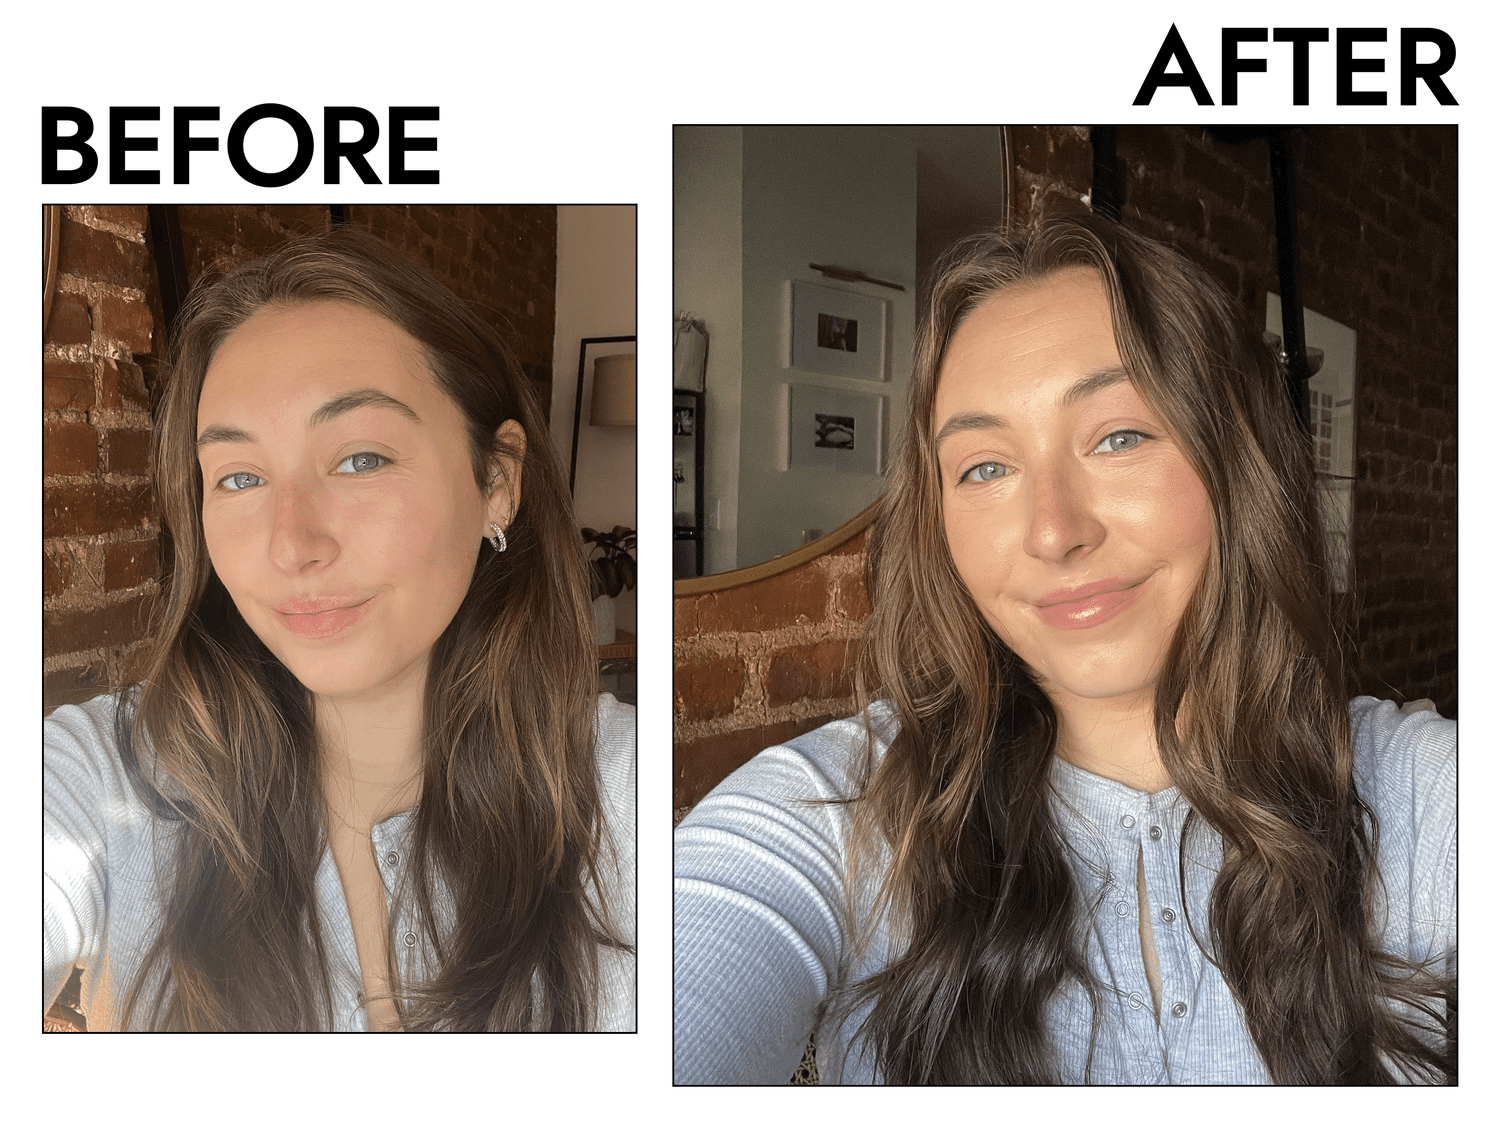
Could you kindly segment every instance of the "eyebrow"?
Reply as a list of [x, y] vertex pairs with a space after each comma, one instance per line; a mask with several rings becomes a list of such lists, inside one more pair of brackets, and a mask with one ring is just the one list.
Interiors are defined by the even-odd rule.
[[[404, 403], [374, 388], [363, 388], [339, 395], [321, 405], [309, 416], [307, 424], [313, 426], [324, 424], [352, 411], [368, 406], [373, 406], [395, 411], [419, 423], [420, 417]], [[200, 448], [216, 442], [255, 442], [255, 437], [244, 429], [232, 425], [216, 424], [208, 427], [197, 437], [196, 446]]]
[[[1059, 398], [1059, 405], [1065, 408], [1074, 406], [1082, 400], [1107, 388], [1128, 380], [1129, 376], [1124, 367], [1111, 367], [1083, 377], [1067, 389]], [[978, 430], [1008, 429], [1010, 422], [1003, 416], [985, 412], [962, 412], [949, 417], [937, 433], [934, 446], [940, 448], [945, 441], [957, 433]]]

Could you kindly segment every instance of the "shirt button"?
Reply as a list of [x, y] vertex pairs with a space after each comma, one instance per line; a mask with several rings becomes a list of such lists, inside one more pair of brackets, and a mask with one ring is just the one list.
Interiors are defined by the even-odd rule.
[[1132, 1008], [1139, 1009], [1143, 1007], [1144, 1003], [1144, 999], [1140, 993], [1132, 993], [1127, 997]]
[[1185, 1016], [1187, 1009], [1187, 1005], [1182, 1002], [1176, 1002], [1172, 1007], [1171, 1012], [1174, 1017], [1179, 1018]]
[[358, 1007], [363, 1007], [365, 1003], [365, 997], [362, 991], [356, 992], [356, 999]]
[[1118, 917], [1126, 917], [1129, 913], [1129, 908], [1127, 903], [1123, 901], [1116, 903], [1115, 911]]
[[1162, 920], [1168, 923], [1171, 923], [1175, 921], [1176, 915], [1174, 910], [1168, 907], [1162, 909], [1161, 914]]
[[394, 866], [398, 861], [398, 855], [395, 851], [391, 851], [386, 854], [385, 859], [388, 865]]
[[412, 932], [409, 931], [404, 934], [403, 942], [409, 947], [416, 945], [416, 935]]
[[1128, 814], [1121, 816], [1120, 823], [1124, 828], [1129, 829], [1134, 827], [1135, 821], [1134, 817]]
[[1149, 836], [1151, 840], [1156, 841], [1160, 839], [1162, 834], [1161, 829], [1157, 826], [1152, 826], [1149, 830]]

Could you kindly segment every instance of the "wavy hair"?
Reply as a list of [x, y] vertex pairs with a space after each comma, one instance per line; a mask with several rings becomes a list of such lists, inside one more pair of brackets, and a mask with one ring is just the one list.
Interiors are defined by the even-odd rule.
[[1083, 955], [1088, 919], [1053, 810], [1049, 776], [1059, 727], [1053, 707], [1021, 660], [989, 629], [953, 566], [944, 532], [933, 410], [944, 350], [969, 313], [995, 292], [1077, 266], [1095, 271], [1107, 291], [1119, 351], [1134, 388], [1172, 432], [1208, 492], [1216, 543], [1158, 674], [1154, 719], [1160, 758], [1192, 809], [1183, 835], [1180, 871], [1213, 830], [1223, 841], [1223, 861], [1195, 937], [1224, 975], [1272, 1080], [1282, 1083], [1371, 1083], [1454, 1074], [1454, 1053], [1432, 1047], [1423, 1017], [1443, 1025], [1444, 1001], [1457, 1006], [1454, 984], [1381, 951], [1375, 928], [1377, 823], [1354, 787], [1346, 648], [1333, 622], [1309, 445], [1295, 421], [1279, 364], [1245, 315], [1208, 275], [1176, 253], [1114, 223], [1088, 215], [1045, 219], [1024, 237], [985, 233], [958, 244], [939, 268], [917, 337], [908, 423], [869, 542], [867, 580], [873, 607], [860, 650], [860, 700], [887, 699], [900, 726], [879, 765], [867, 765], [853, 809], [850, 887], [870, 886], [875, 903], [855, 926], [855, 952], [867, 948], [882, 920], [891, 924], [894, 956], [875, 976], [840, 985], [833, 1008], [872, 1005], [857, 1034], [886, 1081], [897, 1083], [1047, 1083], [1061, 1078], [1047, 1028], [1047, 1007], [1065, 985], [1085, 990], [1098, 1034], [1102, 994]]
[[541, 412], [511, 353], [495, 331], [435, 279], [362, 231], [344, 228], [291, 243], [194, 291], [179, 321], [170, 373], [155, 419], [153, 472], [165, 533], [162, 587], [143, 675], [119, 713], [120, 744], [141, 793], [170, 832], [174, 861], [161, 869], [164, 922], [124, 1000], [122, 1025], [175, 1030], [305, 1030], [332, 1025], [329, 960], [316, 906], [315, 875], [326, 846], [320, 765], [310, 694], [247, 626], [211, 566], [201, 521], [202, 483], [195, 450], [197, 405], [208, 365], [225, 337], [261, 310], [334, 300], [386, 317], [420, 343], [432, 377], [465, 417], [476, 483], [488, 491], [520, 453], [497, 443], [497, 429], [514, 418], [526, 433], [520, 497], [503, 555], [481, 548], [463, 603], [431, 652], [424, 702], [422, 795], [412, 830], [414, 876], [406, 886], [434, 955], [426, 981], [401, 981], [392, 951], [387, 969], [404, 1029], [587, 1031], [594, 1021], [601, 945], [620, 948], [599, 886], [608, 855], [592, 740], [597, 688], [583, 556], [566, 481]]

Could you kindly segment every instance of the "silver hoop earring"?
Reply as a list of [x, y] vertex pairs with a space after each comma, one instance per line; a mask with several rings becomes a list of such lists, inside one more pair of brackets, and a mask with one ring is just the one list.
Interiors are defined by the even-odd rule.
[[496, 524], [492, 523], [489, 525], [494, 535], [487, 537], [494, 550], [498, 553], [503, 553], [507, 548], [507, 542], [504, 530]]

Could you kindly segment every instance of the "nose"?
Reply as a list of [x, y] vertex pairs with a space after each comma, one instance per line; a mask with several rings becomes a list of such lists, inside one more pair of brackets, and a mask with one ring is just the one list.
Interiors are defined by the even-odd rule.
[[289, 574], [296, 574], [330, 564], [339, 556], [338, 541], [322, 509], [317, 490], [304, 483], [284, 480], [273, 486], [273, 519], [268, 547], [268, 555], [273, 565]]
[[1092, 552], [1105, 538], [1106, 528], [1097, 511], [1088, 483], [1081, 469], [1067, 464], [1042, 465], [1033, 468], [1029, 490], [1030, 506], [1024, 544], [1026, 554], [1044, 561], [1062, 564], [1078, 561]]

